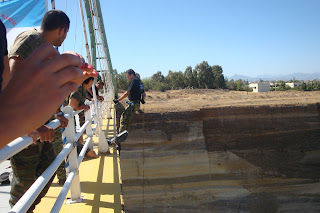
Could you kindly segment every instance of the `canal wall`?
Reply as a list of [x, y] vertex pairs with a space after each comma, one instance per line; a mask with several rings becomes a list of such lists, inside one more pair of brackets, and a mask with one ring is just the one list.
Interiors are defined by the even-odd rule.
[[137, 115], [129, 130], [130, 135], [122, 145], [120, 160], [123, 197], [125, 205], [124, 209], [129, 212], [182, 212], [320, 212], [320, 129], [319, 108], [318, 104], [305, 105], [231, 107], [204, 109], [196, 111], [155, 114], [150, 113]]

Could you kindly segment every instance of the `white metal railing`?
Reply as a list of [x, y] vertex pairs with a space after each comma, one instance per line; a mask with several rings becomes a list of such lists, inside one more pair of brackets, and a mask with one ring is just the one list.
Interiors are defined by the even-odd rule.
[[[25, 135], [26, 136], [19, 137], [1, 149], [0, 150], [0, 163], [1, 163], [7, 159], [21, 151], [33, 143], [33, 139], [32, 138]], [[57, 119], [56, 119], [51, 122], [47, 124], [46, 125], [54, 129], [60, 126], [60, 121]], [[71, 115], [67, 114], [65, 114], [65, 117], [69, 120], [71, 117]]]
[[[85, 103], [90, 105], [90, 110], [85, 112], [85, 122], [77, 132], [75, 127], [74, 116], [82, 111], [73, 111], [72, 107], [68, 106], [63, 109], [66, 118], [69, 120], [68, 125], [63, 132], [63, 140], [66, 140], [64, 147], [52, 163], [33, 184], [10, 211], [11, 212], [26, 212], [46, 185], [61, 163], [66, 159], [66, 171], [68, 175], [65, 183], [51, 211], [52, 212], [58, 212], [63, 204], [68, 191], [71, 189], [71, 199], [70, 203], [75, 202], [82, 202], [79, 173], [78, 169], [88, 147], [93, 148], [93, 143], [92, 138], [97, 129], [98, 129], [97, 135], [99, 136], [99, 151], [104, 150], [108, 151], [108, 143], [106, 142], [106, 138], [101, 128], [101, 117], [105, 114], [105, 110], [110, 111], [111, 106], [108, 107], [108, 101], [94, 104], [94, 102], [86, 100]], [[0, 150], [0, 163], [21, 151], [33, 143], [32, 137], [23, 136], [16, 139]], [[86, 130], [87, 139], [78, 157], [77, 155], [76, 142], [80, 137]], [[56, 119], [46, 125], [54, 129], [58, 128], [60, 125], [60, 121]], [[107, 144], [107, 148], [104, 142], [103, 144], [104, 148], [100, 149], [100, 138], [103, 138]], [[93, 129], [92, 127], [92, 121], [95, 121]], [[103, 95], [106, 99], [106, 94]]]

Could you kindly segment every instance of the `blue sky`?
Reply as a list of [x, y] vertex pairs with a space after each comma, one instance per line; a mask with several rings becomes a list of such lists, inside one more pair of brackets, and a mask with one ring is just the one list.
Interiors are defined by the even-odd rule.
[[[320, 0], [314, 0], [169, 0], [101, 0], [104, 23], [113, 67], [122, 72], [131, 68], [140, 74], [142, 78], [149, 77], [160, 70], [166, 76], [169, 70], [176, 71], [184, 71], [188, 65], [193, 67], [205, 60], [211, 65], [221, 65], [225, 76], [231, 76], [235, 74], [251, 76], [285, 74], [301, 72], [306, 73], [320, 72]], [[81, 21], [78, 9], [77, 0], [68, 0], [66, 8], [65, 1], [57, 1], [57, 9], [66, 10], [71, 20], [70, 32], [64, 45], [65, 50], [81, 49], [84, 53], [83, 41], [81, 29]]]

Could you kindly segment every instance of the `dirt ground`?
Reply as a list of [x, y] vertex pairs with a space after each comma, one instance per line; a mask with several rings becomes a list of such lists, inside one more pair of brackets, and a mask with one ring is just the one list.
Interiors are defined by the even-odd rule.
[[147, 92], [146, 104], [141, 105], [141, 110], [147, 113], [177, 112], [180, 111], [191, 111], [198, 110], [202, 108], [209, 108], [229, 106], [276, 105], [302, 105], [320, 102], [320, 91], [314, 91], [310, 92], [302, 91], [281, 91], [260, 93], [241, 91], [215, 90], [204, 89], [186, 89], [182, 90], [173, 90], [164, 92], [152, 91]]

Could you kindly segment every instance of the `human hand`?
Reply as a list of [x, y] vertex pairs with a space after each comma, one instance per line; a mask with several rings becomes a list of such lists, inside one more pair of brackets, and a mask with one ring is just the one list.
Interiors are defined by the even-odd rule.
[[56, 117], [60, 122], [60, 127], [63, 128], [67, 127], [68, 123], [68, 119], [63, 116], [65, 115], [56, 115]]
[[[70, 93], [77, 90], [80, 84], [89, 77], [97, 77], [97, 72], [92, 69], [82, 70], [83, 62], [79, 57], [69, 54], [60, 55], [59, 53], [51, 44], [45, 43], [35, 50], [32, 55], [23, 62], [17, 69], [6, 87], [0, 95], [1, 104], [0, 107], [0, 112], [3, 112], [0, 117], [1, 122], [6, 123], [6, 129], [10, 129], [10, 131], [0, 131], [3, 145], [8, 143], [15, 138], [30, 132], [46, 122]], [[15, 128], [17, 123], [19, 123], [19, 128]]]
[[90, 106], [89, 105], [85, 105], [85, 104], [81, 106], [81, 110], [82, 108], [85, 112], [89, 110], [90, 108]]
[[86, 63], [82, 55], [79, 54], [73, 51], [67, 51], [61, 54], [64, 55], [72, 55], [78, 57], [82, 62], [81, 66], [78, 67], [83, 71], [84, 76], [86, 76], [86, 78], [81, 81], [75, 82], [80, 86], [83, 82], [84, 80], [90, 77], [94, 77], [94, 78], [98, 77], [98, 74], [96, 70], [90, 64]]
[[33, 142], [35, 145], [38, 139], [39, 137], [40, 139], [40, 137], [36, 131], [33, 131], [31, 132], [27, 135], [33, 139]]
[[35, 131], [38, 135], [40, 137], [40, 141], [42, 142], [47, 141], [52, 142], [54, 140], [55, 136], [53, 128], [52, 128], [48, 126], [44, 125], [40, 127], [36, 130]]
[[98, 100], [102, 102], [103, 100], [104, 102], [104, 98], [101, 96], [97, 96]]
[[117, 99], [115, 99], [113, 100], [114, 104], [118, 104], [119, 102], [119, 100]]

